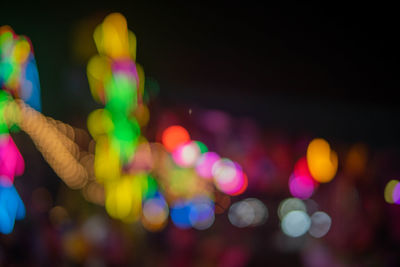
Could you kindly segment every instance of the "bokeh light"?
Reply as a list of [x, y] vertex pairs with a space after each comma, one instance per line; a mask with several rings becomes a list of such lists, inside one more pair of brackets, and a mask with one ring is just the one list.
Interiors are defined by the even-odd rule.
[[311, 221], [309, 216], [308, 216], [306, 212], [299, 210], [293, 210], [286, 214], [283, 218], [281, 224], [282, 231], [287, 235], [291, 237], [298, 237], [304, 235], [309, 229], [311, 225]]
[[177, 148], [178, 146], [187, 142], [191, 140], [189, 134], [186, 129], [181, 126], [177, 125], [175, 125], [169, 127], [163, 131], [162, 138], [162, 143], [169, 152], [171, 152]]
[[332, 221], [330, 217], [327, 213], [320, 211], [316, 211], [318, 212], [313, 213], [311, 217], [311, 225], [309, 230], [309, 234], [312, 236], [316, 238], [320, 238], [324, 236], [329, 232], [331, 225]]
[[336, 153], [330, 147], [329, 143], [323, 139], [318, 138], [311, 141], [307, 149], [307, 161], [309, 169], [311, 174], [315, 180], [321, 183], [325, 183], [331, 181], [334, 177], [336, 173], [338, 165], [338, 158]]

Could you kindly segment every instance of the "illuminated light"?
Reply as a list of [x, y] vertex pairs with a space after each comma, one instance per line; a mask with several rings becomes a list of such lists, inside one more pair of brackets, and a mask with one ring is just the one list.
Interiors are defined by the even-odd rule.
[[212, 173], [215, 179], [219, 180], [222, 182], [226, 181], [228, 182], [232, 180], [237, 174], [237, 170], [234, 162], [226, 158], [222, 158], [215, 163], [212, 168]]
[[393, 190], [392, 195], [393, 202], [397, 204], [400, 204], [400, 183], [396, 184], [396, 185]]
[[251, 205], [245, 201], [240, 201], [231, 205], [231, 206], [228, 213], [228, 218], [232, 225], [236, 226], [237, 227], [242, 228], [250, 226], [253, 222], [256, 216], [255, 211]]
[[223, 192], [232, 195], [236, 195], [241, 192], [245, 190], [247, 186], [247, 179], [243, 173], [240, 166], [236, 163], [233, 162], [228, 159], [221, 159], [214, 164], [212, 170], [214, 177], [214, 182], [217, 188]]
[[17, 103], [21, 111], [21, 121], [20, 126], [31, 138], [40, 152], [56, 173], [69, 187], [77, 189], [84, 187], [87, 182], [88, 175], [85, 169], [68, 149], [68, 145], [62, 142], [64, 140], [68, 140], [68, 138], [60, 138], [60, 132], [40, 113], [26, 105], [21, 101], [16, 100]]
[[304, 235], [309, 229], [311, 225], [311, 221], [309, 216], [304, 211], [298, 210], [293, 210], [286, 214], [283, 218], [281, 224], [282, 231], [287, 235], [291, 237], [298, 237]]
[[278, 208], [278, 215], [281, 220], [285, 217], [285, 215], [292, 211], [298, 210], [300, 211], [307, 212], [305, 203], [301, 200], [297, 198], [287, 198], [281, 202]]
[[200, 153], [203, 154], [207, 152], [208, 152], [208, 148], [207, 147], [204, 143], [199, 141], [195, 141], [198, 146], [200, 150]]
[[297, 176], [293, 174], [292, 174], [289, 180], [289, 188], [292, 195], [293, 196], [302, 199], [307, 199], [311, 197], [314, 192], [314, 180], [311, 178], [307, 176]]
[[176, 202], [171, 208], [171, 217], [173, 224], [179, 228], [186, 229], [191, 227], [191, 223], [189, 217], [190, 212], [191, 208], [189, 204], [188, 203], [180, 202]]
[[164, 199], [160, 197], [161, 198], [152, 198], [145, 201], [143, 205], [143, 211], [142, 222], [145, 228], [151, 231], [158, 231], [163, 229], [167, 223], [168, 216], [169, 212], [168, 206]]
[[99, 102], [104, 104], [105, 98], [104, 85], [111, 77], [111, 64], [110, 60], [105, 57], [100, 56], [96, 56], [92, 57], [88, 63], [87, 68], [87, 75], [91, 92], [94, 99]]
[[248, 198], [244, 200], [242, 201], [244, 201], [251, 206], [254, 211], [254, 218], [250, 226], [258, 226], [264, 224], [268, 218], [268, 210], [265, 204], [259, 200], [255, 198]]
[[174, 160], [177, 165], [181, 167], [193, 167], [200, 155], [200, 150], [198, 146], [194, 141], [181, 145], [176, 148], [172, 154]]
[[311, 217], [311, 225], [309, 230], [308, 231], [310, 235], [316, 238], [320, 238], [324, 236], [328, 233], [331, 226], [332, 221], [330, 217], [327, 213], [320, 211], [314, 213]]
[[169, 152], [171, 152], [175, 150], [179, 145], [186, 143], [191, 140], [189, 134], [186, 129], [181, 126], [175, 125], [171, 126], [164, 130], [163, 134], [162, 135], [162, 143]]
[[107, 211], [110, 215], [112, 217], [126, 221], [133, 221], [137, 220], [139, 215], [141, 211], [142, 199], [140, 183], [140, 179], [134, 179], [137, 177], [125, 176], [127, 177], [122, 177], [118, 180], [106, 186], [106, 195], [105, 206]]
[[11, 186], [13, 182], [16, 175], [22, 175], [25, 166], [23, 158], [13, 140], [9, 135], [0, 135], [0, 184], [4, 186]]
[[211, 152], [207, 152], [203, 154], [202, 154], [198, 160], [195, 167], [196, 171], [200, 177], [208, 179], [211, 179], [213, 176], [212, 170], [213, 166], [216, 162], [220, 160], [220, 158], [217, 153]]
[[31, 51], [30, 45], [28, 41], [23, 38], [21, 38], [15, 44], [12, 56], [16, 62], [17, 64], [21, 64], [25, 62], [27, 59]]
[[328, 142], [323, 139], [313, 139], [310, 143], [307, 149], [307, 161], [310, 172], [314, 179], [319, 182], [324, 183], [331, 181], [334, 177], [336, 173], [338, 165], [338, 158], [336, 152], [332, 151], [329, 146]]
[[150, 176], [146, 174], [143, 174], [143, 176], [141, 180], [142, 184], [141, 182], [142, 193], [143, 199], [148, 199], [152, 198], [156, 196], [158, 187], [157, 184], [156, 180]]
[[129, 36], [127, 28], [127, 24], [126, 20], [122, 14], [118, 13], [112, 13], [106, 17], [101, 25], [96, 28], [94, 35], [95, 42], [98, 50], [100, 54], [103, 54], [115, 59], [122, 58], [128, 58], [131, 54], [135, 54], [136, 38], [133, 38], [133, 33]]
[[147, 106], [143, 104], [141, 105], [139, 105], [135, 111], [134, 114], [137, 120], [139, 125], [142, 127], [147, 125], [149, 121], [150, 117], [150, 112]]
[[188, 199], [192, 197], [203, 190], [204, 190], [204, 186], [201, 184], [202, 180], [198, 178], [196, 174], [193, 169], [189, 168], [174, 168], [169, 171], [168, 176], [166, 181], [167, 183], [167, 188], [168, 193], [175, 197]]
[[248, 186], [248, 179], [246, 174], [244, 173], [242, 173], [242, 182], [239, 182], [237, 186], [234, 190], [230, 192], [230, 195], [235, 196], [240, 195], [244, 193]]
[[118, 114], [126, 116], [130, 114], [131, 110], [137, 107], [137, 86], [135, 78], [125, 75], [121, 73], [114, 73], [111, 79], [107, 82], [105, 87], [106, 97], [106, 109], [110, 111], [113, 114]]
[[150, 171], [153, 167], [154, 162], [153, 160], [153, 156], [151, 152], [150, 144], [148, 142], [145, 138], [141, 137], [140, 139], [133, 158], [129, 165], [128, 169], [131, 170], [135, 170]]
[[194, 204], [190, 211], [189, 215], [189, 219], [193, 227], [194, 228], [198, 230], [204, 230], [210, 228], [213, 223], [215, 219], [213, 206], [210, 205], [206, 203], [200, 203], [198, 204]]
[[396, 188], [399, 183], [399, 181], [397, 180], [392, 180], [388, 182], [385, 187], [384, 194], [385, 201], [392, 204], [396, 202], [395, 201], [393, 198], [394, 189]]
[[98, 205], [104, 206], [105, 204], [105, 196], [104, 187], [101, 185], [95, 182], [89, 182], [83, 189], [83, 195], [87, 201], [94, 203]]
[[119, 155], [119, 151], [117, 151], [110, 145], [109, 140], [105, 137], [101, 137], [103, 138], [99, 138], [96, 144], [95, 156], [94, 167], [96, 177], [100, 183], [105, 181], [117, 179], [120, 175], [120, 167], [121, 165]]
[[24, 205], [18, 193], [13, 185], [4, 187], [0, 185], [0, 233], [6, 234], [10, 234], [14, 227], [15, 220], [20, 220], [24, 218], [26, 213]]

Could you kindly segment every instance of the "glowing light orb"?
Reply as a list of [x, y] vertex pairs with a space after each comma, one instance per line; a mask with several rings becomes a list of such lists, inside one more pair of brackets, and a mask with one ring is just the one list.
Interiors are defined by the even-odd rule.
[[302, 199], [307, 199], [311, 197], [314, 192], [314, 181], [311, 177], [305, 176], [297, 176], [293, 174], [290, 178], [289, 181], [289, 188], [292, 195], [293, 196]]
[[304, 235], [309, 229], [311, 225], [311, 221], [309, 216], [303, 211], [299, 210], [295, 210], [286, 214], [281, 223], [281, 227], [283, 232], [287, 235], [291, 237], [298, 237]]
[[179, 146], [173, 151], [172, 156], [176, 164], [181, 167], [190, 167], [194, 166], [200, 155], [200, 151], [199, 147], [196, 142], [191, 141], [193, 142], [186, 143]]
[[198, 160], [196, 164], [196, 168], [195, 168], [198, 175], [203, 178], [210, 179], [213, 177], [212, 169], [214, 164], [218, 161], [220, 160], [220, 158], [217, 153], [211, 152], [207, 152], [203, 154], [202, 154]]
[[278, 215], [281, 220], [285, 217], [285, 215], [292, 211], [298, 210], [301, 211], [306, 212], [306, 207], [305, 203], [301, 200], [297, 198], [290, 198], [283, 200], [280, 204], [278, 208]]
[[214, 164], [212, 168], [212, 172], [214, 177], [214, 182], [217, 188], [221, 191], [227, 194], [232, 195], [236, 195], [244, 191], [245, 187], [247, 187], [247, 179], [242, 171], [241, 167], [237, 164], [228, 159], [221, 159]]
[[[393, 198], [393, 194], [395, 190], [399, 184], [399, 181], [397, 180], [391, 180], [386, 184], [384, 192], [384, 197], [386, 202], [391, 204], [395, 203], [396, 200], [399, 201], [399, 199], [395, 199]], [[397, 189], [396, 191], [396, 198], [397, 196]]]
[[157, 231], [162, 229], [166, 224], [169, 212], [168, 206], [164, 199], [160, 198], [153, 198], [145, 201], [143, 207], [143, 216], [142, 221], [145, 228], [151, 231]]
[[189, 217], [190, 212], [191, 208], [189, 207], [191, 206], [186, 203], [182, 202], [177, 202], [172, 206], [171, 211], [171, 217], [173, 224], [179, 228], [186, 229], [191, 227], [191, 223]]
[[307, 161], [310, 172], [314, 179], [319, 182], [324, 183], [331, 181], [334, 177], [336, 173], [338, 165], [338, 158], [336, 152], [330, 149], [329, 143], [323, 139], [313, 139], [310, 143], [307, 149]]
[[311, 217], [311, 225], [309, 230], [309, 234], [314, 237], [316, 238], [320, 238], [327, 234], [331, 226], [332, 221], [330, 217], [327, 213], [320, 211], [313, 213]]
[[214, 212], [214, 208], [212, 204], [210, 203], [205, 202], [201, 203], [202, 202], [198, 203], [194, 203], [191, 207], [189, 215], [189, 219], [193, 228], [200, 230], [204, 230], [210, 227], [213, 223], [215, 219]]
[[178, 146], [187, 142], [191, 140], [189, 134], [186, 129], [181, 126], [175, 125], [176, 126], [171, 126], [164, 130], [164, 131], [162, 135], [162, 143], [169, 152], [171, 152], [177, 148]]
[[243, 228], [251, 225], [253, 222], [255, 218], [255, 212], [251, 205], [249, 203], [242, 201], [240, 201], [235, 203], [230, 207], [228, 215], [228, 218], [232, 225], [237, 226], [235, 227]]
[[235, 203], [231, 206], [229, 210], [228, 217], [229, 221], [235, 226], [241, 228], [251, 226], [257, 226], [265, 223], [268, 217], [268, 210], [264, 203], [259, 200], [255, 198], [248, 198], [241, 201]]

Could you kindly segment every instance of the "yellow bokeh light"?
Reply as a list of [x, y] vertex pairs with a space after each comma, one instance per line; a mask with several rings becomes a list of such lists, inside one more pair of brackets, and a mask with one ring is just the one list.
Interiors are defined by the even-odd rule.
[[399, 181], [397, 180], [392, 180], [387, 183], [387, 184], [384, 191], [384, 197], [386, 202], [392, 204], [395, 202], [393, 198], [393, 192], [395, 188], [399, 183]]
[[321, 183], [325, 183], [331, 181], [334, 177], [336, 173], [338, 165], [338, 158], [337, 153], [330, 149], [329, 143], [323, 139], [319, 138], [311, 141], [308, 147], [307, 152], [307, 161], [309, 168], [311, 174], [315, 180]]

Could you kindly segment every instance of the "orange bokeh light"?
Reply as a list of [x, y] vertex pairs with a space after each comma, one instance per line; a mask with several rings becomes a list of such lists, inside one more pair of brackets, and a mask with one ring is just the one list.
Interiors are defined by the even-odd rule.
[[162, 143], [169, 152], [171, 152], [180, 145], [189, 141], [190, 141], [190, 137], [189, 134], [186, 129], [181, 126], [176, 125], [172, 126], [171, 126], [164, 130], [164, 131], [162, 135]]

